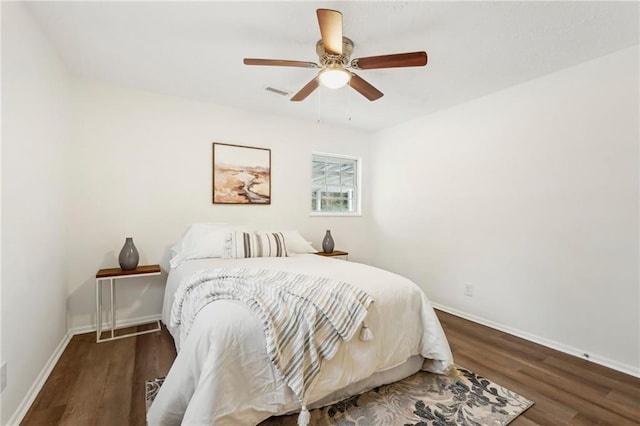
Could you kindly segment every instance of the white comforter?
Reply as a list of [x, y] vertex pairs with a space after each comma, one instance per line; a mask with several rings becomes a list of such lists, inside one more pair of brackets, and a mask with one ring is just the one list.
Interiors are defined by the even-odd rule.
[[[185, 342], [178, 341], [179, 330], [169, 327], [179, 350], [177, 358], [147, 415], [148, 425], [254, 425], [271, 416], [299, 410], [300, 403], [275, 370], [267, 354], [262, 326], [250, 309], [238, 302], [225, 300], [209, 304], [198, 315]], [[422, 368], [438, 373], [444, 373], [453, 362], [449, 346], [435, 313], [423, 292], [409, 280], [389, 272], [361, 264], [330, 259], [314, 255], [297, 255], [289, 258], [210, 259], [185, 262], [169, 274], [163, 310], [163, 320], [168, 326], [173, 296], [181, 280], [198, 270], [213, 267], [250, 267], [282, 270], [343, 280], [361, 288], [373, 297], [374, 303], [370, 306], [366, 321], [375, 338], [369, 341], [354, 339], [341, 345], [334, 357], [324, 363], [318, 376], [308, 391], [307, 400], [311, 402], [323, 399], [340, 389], [353, 389], [353, 384], [364, 383], [369, 389], [384, 380], [384, 372], [419, 356], [426, 359]], [[380, 377], [376, 382], [366, 382], [371, 376]]]

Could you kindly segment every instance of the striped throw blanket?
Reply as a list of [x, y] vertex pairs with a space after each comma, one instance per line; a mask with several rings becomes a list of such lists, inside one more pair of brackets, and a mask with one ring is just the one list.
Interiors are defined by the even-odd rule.
[[309, 416], [305, 403], [305, 392], [318, 373], [323, 359], [331, 359], [336, 353], [340, 340], [349, 341], [362, 326], [368, 307], [374, 300], [367, 293], [345, 282], [332, 279], [279, 271], [238, 268], [204, 270], [182, 282], [177, 290], [171, 314], [171, 326], [181, 325], [181, 342], [187, 337], [197, 313], [207, 304], [217, 300], [229, 299], [243, 302], [258, 316], [264, 326], [268, 355], [286, 383], [300, 400], [302, 408], [298, 424], [308, 424]]

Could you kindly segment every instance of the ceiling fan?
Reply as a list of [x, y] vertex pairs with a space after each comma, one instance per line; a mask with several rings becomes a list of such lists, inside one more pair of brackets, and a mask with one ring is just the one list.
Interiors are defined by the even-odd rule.
[[427, 55], [425, 51], [357, 58], [349, 60], [355, 44], [348, 38], [342, 35], [342, 14], [338, 11], [326, 9], [317, 9], [317, 15], [322, 39], [316, 43], [316, 51], [319, 57], [319, 63], [289, 60], [246, 58], [242, 61], [246, 65], [280, 66], [311, 68], [321, 68], [316, 76], [291, 98], [291, 101], [302, 101], [314, 91], [321, 83], [325, 86], [331, 88], [339, 88], [348, 85], [371, 101], [379, 99], [384, 94], [349, 69], [360, 70], [403, 67], [425, 66], [427, 62]]

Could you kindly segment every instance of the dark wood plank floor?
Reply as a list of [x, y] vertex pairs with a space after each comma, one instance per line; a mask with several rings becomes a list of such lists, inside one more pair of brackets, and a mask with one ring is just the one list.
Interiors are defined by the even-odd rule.
[[[640, 379], [544, 347], [448, 314], [437, 311], [451, 345], [456, 363], [498, 383], [534, 401], [535, 405], [513, 422], [514, 426], [541, 425], [640, 425]], [[74, 336], [21, 425], [145, 425], [144, 384], [145, 380], [166, 375], [175, 357], [173, 340], [164, 328], [161, 332], [97, 344], [93, 333]]]
[[443, 312], [437, 311], [453, 352], [456, 363], [534, 401], [535, 405], [514, 421], [512, 425], [640, 425], [640, 379], [542, 346]]

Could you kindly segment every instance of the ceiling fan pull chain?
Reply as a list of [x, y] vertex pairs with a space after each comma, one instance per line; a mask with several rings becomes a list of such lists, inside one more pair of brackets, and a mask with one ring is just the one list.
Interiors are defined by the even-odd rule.
[[316, 104], [316, 111], [317, 121], [316, 119], [317, 124], [321, 124], [322, 120], [321, 119], [321, 104], [322, 90], [319, 90], [318, 93]]

